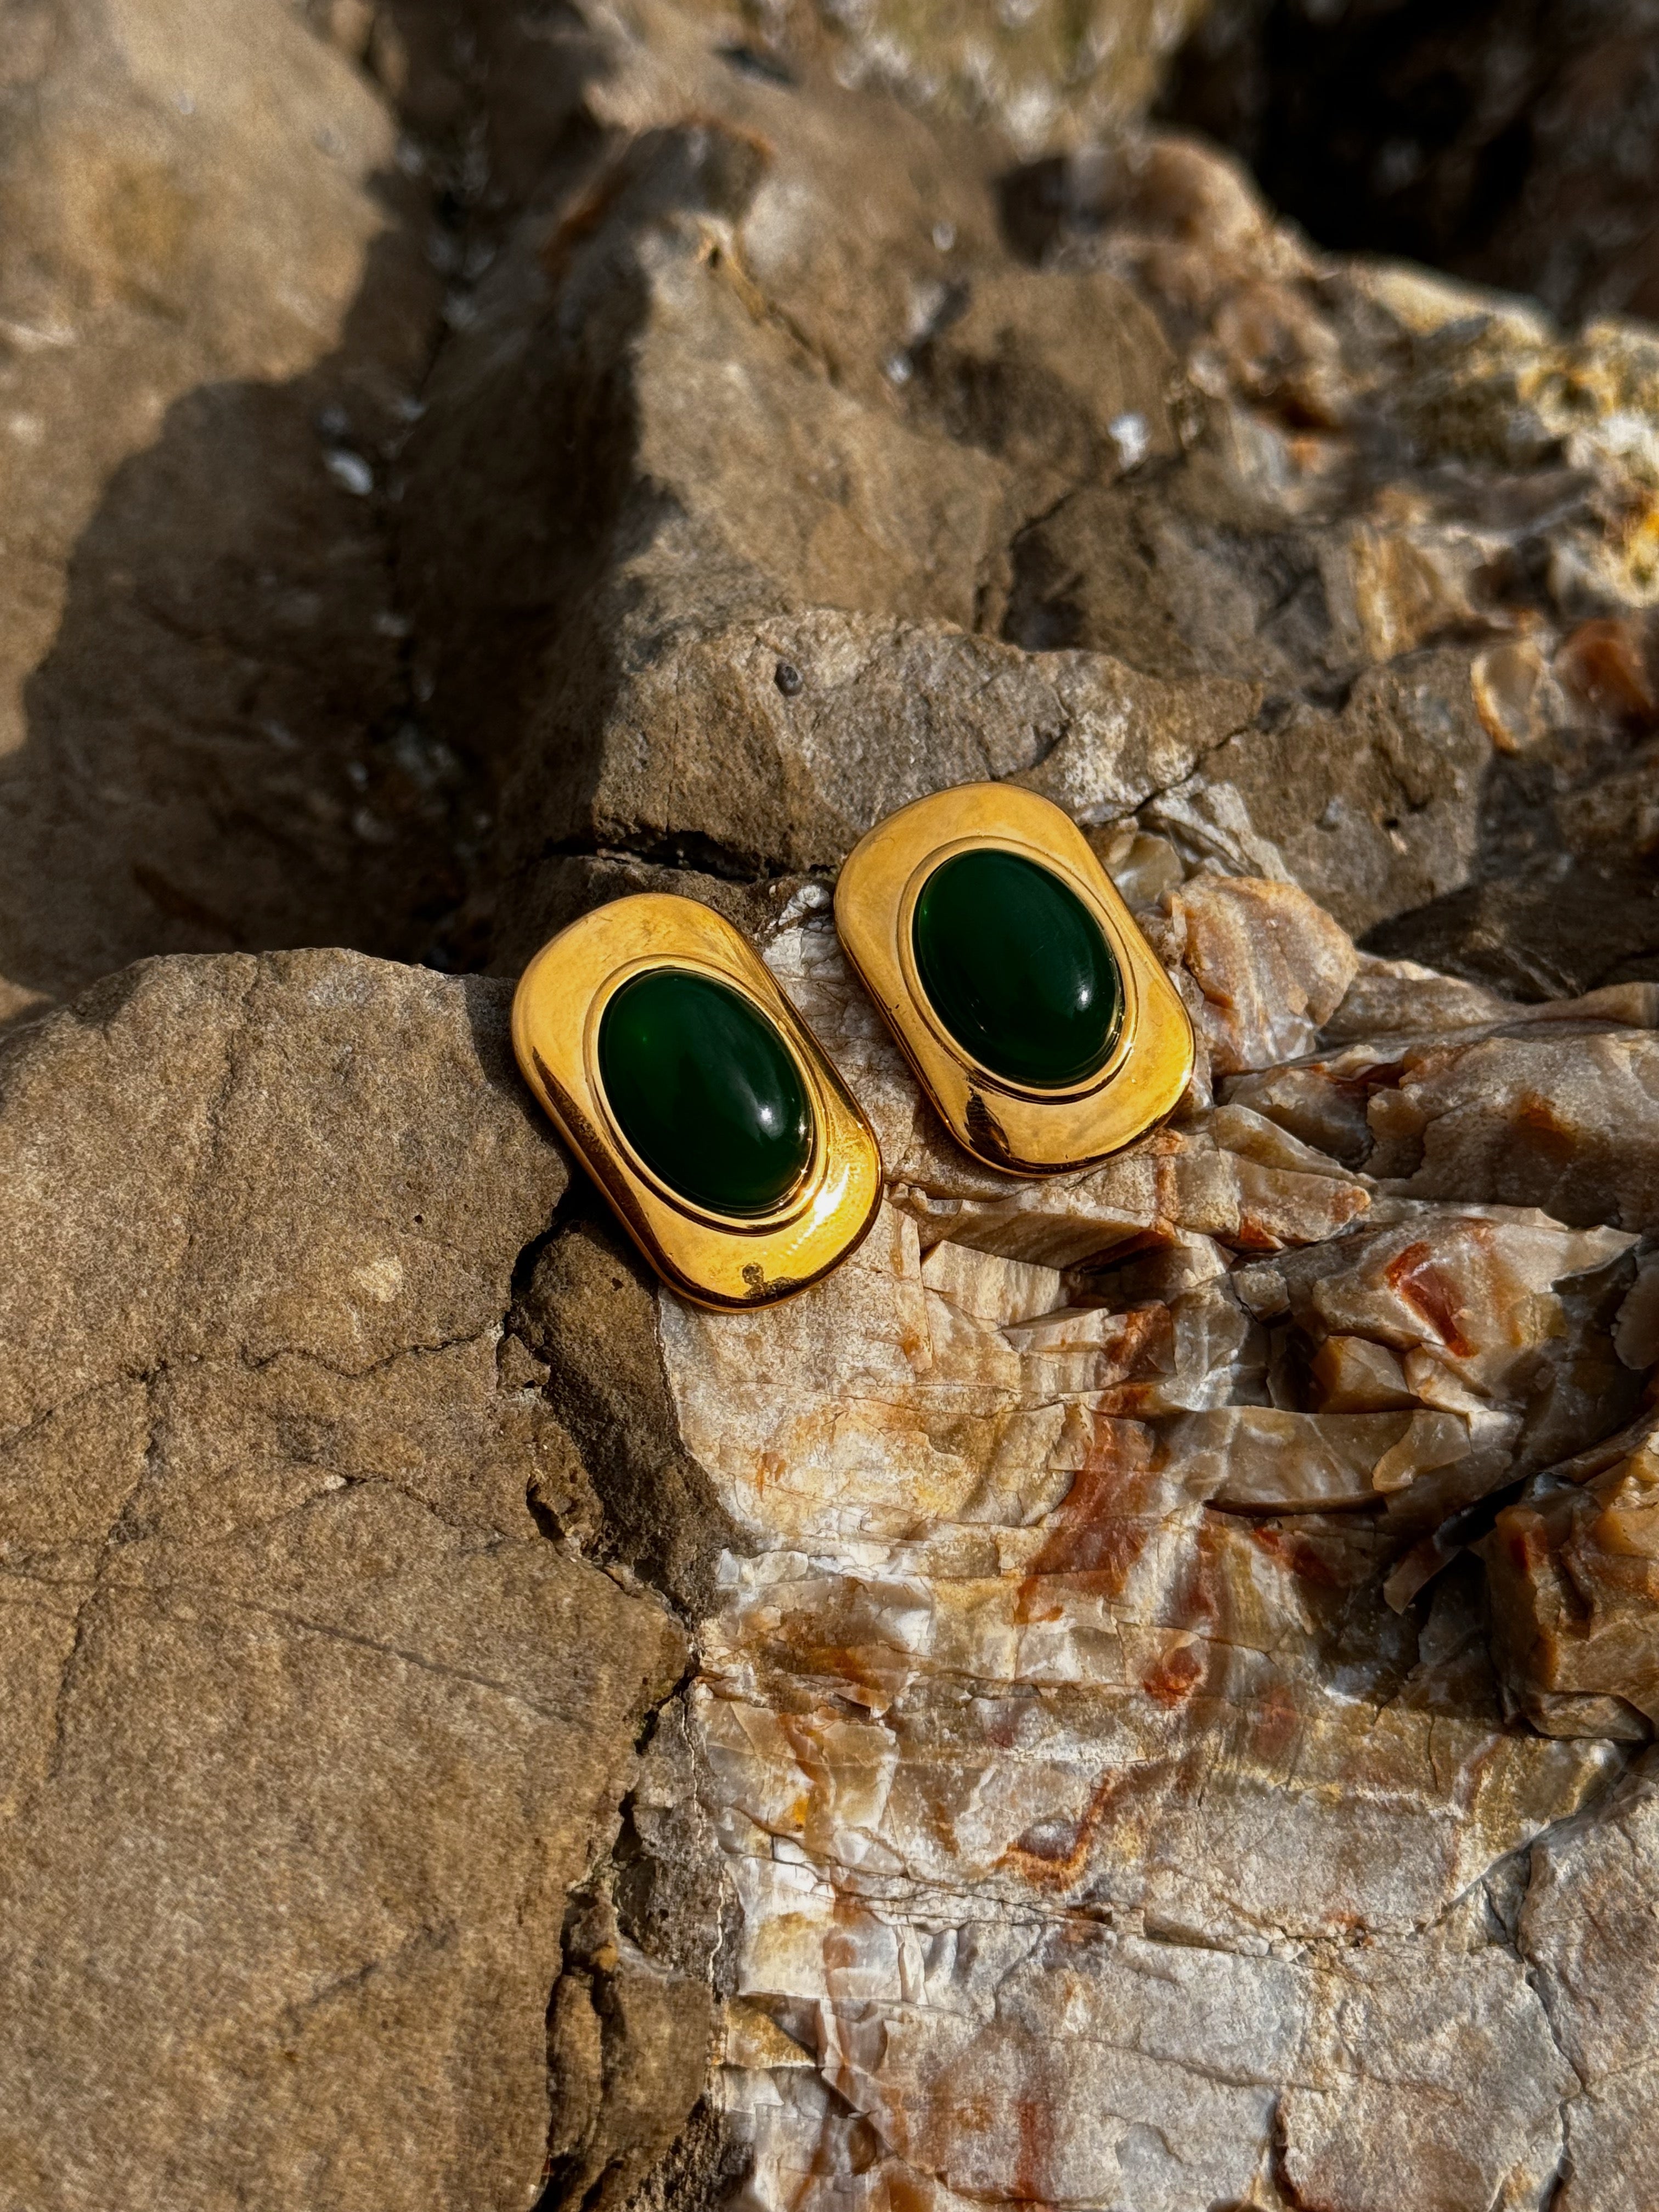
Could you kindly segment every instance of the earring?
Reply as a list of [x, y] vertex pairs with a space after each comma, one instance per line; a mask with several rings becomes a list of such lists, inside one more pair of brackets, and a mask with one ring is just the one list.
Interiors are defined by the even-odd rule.
[[523, 972], [512, 1007], [514, 1048], [526, 1081], [646, 1257], [672, 1288], [703, 1306], [731, 1310], [774, 1302], [808, 1287], [843, 1260], [869, 1230], [880, 1199], [881, 1163], [872, 1128], [811, 1033], [740, 932], [709, 908], [678, 895], [646, 894], [621, 898], [580, 918], [542, 947]]
[[835, 895], [835, 918], [844, 950], [957, 1140], [984, 1164], [1014, 1175], [1042, 1174], [1085, 1164], [1115, 1152], [1168, 1115], [1186, 1087], [1194, 1063], [1193, 1031], [1183, 1004], [1105, 871], [1072, 820], [1048, 800], [1013, 785], [975, 782], [916, 800], [881, 821], [844, 862]]

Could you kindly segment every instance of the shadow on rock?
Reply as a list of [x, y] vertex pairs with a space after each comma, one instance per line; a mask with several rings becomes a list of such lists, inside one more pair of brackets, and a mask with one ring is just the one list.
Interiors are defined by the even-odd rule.
[[[256, 123], [238, 119], [230, 72], [208, 80], [230, 124], [186, 88], [177, 92], [161, 168], [183, 244], [136, 230], [96, 238], [106, 299], [77, 306], [76, 237], [64, 250], [63, 309], [36, 304], [29, 329], [60, 345], [46, 365], [71, 388], [57, 422], [41, 410], [43, 462], [21, 484], [13, 526], [39, 559], [37, 603], [59, 608], [55, 636], [24, 678], [30, 630], [14, 623], [22, 740], [0, 767], [9, 847], [0, 889], [0, 1020], [33, 1012], [136, 957], [337, 943], [391, 957], [469, 965], [442, 926], [464, 900], [480, 818], [468, 763], [426, 728], [419, 648], [394, 586], [399, 455], [445, 331], [468, 316], [470, 289], [568, 116], [583, 69], [580, 49], [544, 35], [537, 71], [498, 50], [538, 27], [495, 22], [493, 9], [400, 0], [380, 9], [313, 9], [312, 29], [267, 23], [259, 33], [292, 73]], [[279, 224], [254, 246], [213, 201], [217, 183], [256, 161], [274, 135], [281, 153], [310, 160]], [[284, 364], [313, 351], [331, 319], [337, 341], [300, 374], [186, 380], [201, 362]], [[102, 58], [41, 73], [60, 106], [106, 89]], [[44, 372], [27, 349], [0, 360], [5, 397], [31, 404]], [[117, 92], [150, 129], [154, 87], [120, 76]], [[189, 83], [191, 58], [181, 31], [169, 38], [161, 66]], [[53, 145], [45, 134], [27, 157], [48, 168]], [[80, 507], [88, 516], [71, 542], [64, 524]], [[188, 140], [203, 114], [220, 136]], [[291, 294], [313, 288], [296, 322]]]

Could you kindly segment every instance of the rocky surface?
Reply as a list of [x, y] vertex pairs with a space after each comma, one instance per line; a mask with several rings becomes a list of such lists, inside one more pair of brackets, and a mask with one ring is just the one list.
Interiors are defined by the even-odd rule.
[[441, 295], [413, 238], [389, 222], [380, 201], [411, 191], [396, 165], [397, 126], [373, 91], [289, 9], [261, 6], [234, 22], [220, 8], [32, 4], [6, 8], [0, 69], [0, 447], [8, 582], [0, 637], [0, 797], [8, 857], [0, 907], [5, 1012], [61, 996], [139, 952], [379, 937], [375, 909], [410, 865], [375, 814], [366, 763], [373, 739], [394, 742], [403, 693], [401, 630], [373, 516], [373, 449], [419, 380]]
[[[875, 1108], [892, 1187], [886, 1222], [837, 1278], [781, 1313], [717, 1322], [664, 1300], [659, 1327], [681, 1432], [749, 1544], [728, 1558], [691, 1707], [708, 1765], [699, 1798], [716, 1823], [742, 1911], [722, 2091], [763, 2203], [1063, 2201], [1118, 2207], [1543, 2204], [1562, 2177], [1636, 2171], [1639, 2105], [1595, 2099], [1565, 2038], [1540, 1951], [1598, 1909], [1577, 1871], [1559, 1896], [1534, 1845], [1597, 1814], [1650, 1725], [1655, 1617], [1644, 1579], [1642, 1462], [1600, 1441], [1639, 1407], [1652, 1355], [1650, 1283], [1632, 1230], [1563, 1227], [1572, 1160], [1517, 1206], [1471, 1157], [1456, 1197], [1417, 1198], [1408, 1177], [1356, 1174], [1237, 1094], [1300, 1071], [1239, 1073], [1147, 1146], [1090, 1174], [1012, 1188], [942, 1147], [818, 915], [778, 931], [769, 957]], [[1180, 979], [1224, 1012], [1209, 1032], [1236, 1069], [1273, 1058], [1290, 974], [1333, 975], [1326, 1011], [1376, 1020], [1389, 994], [1303, 894], [1198, 872], [1146, 914], [1150, 934], [1188, 905], [1232, 919], [1188, 936]], [[1583, 1040], [1652, 1039], [1606, 1007], [1567, 1017]]]
[[[13, 592], [0, 623], [2, 1340], [0, 2196], [66, 2212], [133, 2203], [842, 2212], [1065, 2203], [1109, 2211], [1638, 2212], [1653, 2155], [1653, 1375], [1659, 1355], [1659, 908], [1655, 905], [1659, 340], [1632, 321], [1562, 334], [1535, 305], [1308, 246], [1216, 152], [1136, 120], [1188, 9], [352, 4], [205, 9], [15, 0], [0, 16], [0, 368]], [[504, 1048], [507, 978], [548, 931], [599, 898], [649, 885], [705, 896], [750, 929], [869, 1108], [888, 1170], [878, 1227], [846, 1269], [785, 1309], [714, 1318], [659, 1293], [531, 1109]], [[839, 956], [829, 885], [863, 829], [907, 798], [978, 775], [1035, 787], [1082, 822], [1193, 1012], [1200, 1062], [1170, 1126], [1091, 1173], [1010, 1182], [951, 1146]]]
[[1237, 172], [1188, 141], [1142, 137], [1022, 167], [945, 121], [757, 75], [677, 40], [672, 90], [658, 59], [672, 30], [652, 31], [587, 97], [611, 129], [552, 209], [529, 217], [478, 290], [476, 319], [443, 350], [410, 453], [401, 584], [431, 659], [433, 726], [486, 754], [503, 795], [493, 886], [495, 959], [508, 967], [533, 945], [597, 847], [738, 877], [829, 870], [884, 806], [967, 773], [1032, 777], [1089, 823], [1207, 819], [1217, 860], [1298, 880], [1372, 943], [1535, 999], [1650, 974], [1656, 955], [1643, 737], [1657, 709], [1650, 655], [1653, 342], [1638, 325], [1603, 324], [1569, 341], [1535, 311], [1405, 269], [1330, 260], [1273, 222]]
[[1275, 202], [1331, 246], [1386, 251], [1540, 295], [1561, 316], [1659, 311], [1659, 240], [1653, 213], [1659, 94], [1653, 11], [1647, 0], [1571, 0], [1555, 5], [1474, 0], [1430, 9], [1396, 0], [1324, 7], [1316, 0], [1218, 0], [1200, 21], [1162, 97], [1165, 112], [1234, 147], [1255, 169]]
[[0, 1633], [6, 1677], [3, 1855], [4, 2102], [0, 2193], [39, 2208], [143, 2202], [361, 2206], [525, 2202], [549, 2152], [546, 2006], [559, 1967], [566, 1894], [612, 1838], [641, 1723], [683, 1670], [685, 1643], [663, 1608], [544, 1539], [531, 1504], [568, 1453], [550, 1413], [499, 1355], [514, 1266], [567, 1186], [566, 1166], [509, 1078], [502, 992], [340, 954], [295, 954], [148, 963], [17, 1039], [0, 1071], [6, 1281]]

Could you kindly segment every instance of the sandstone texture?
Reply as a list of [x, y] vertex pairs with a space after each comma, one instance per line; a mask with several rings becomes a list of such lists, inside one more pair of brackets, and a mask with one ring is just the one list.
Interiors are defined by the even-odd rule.
[[[447, 0], [0, 0], [0, 2206], [20, 2210], [984, 2212], [1649, 2212], [1656, 2136], [1659, 1718], [1659, 348], [1636, 291], [1549, 277], [1547, 307], [1420, 267], [1311, 246], [1214, 147], [1144, 118], [1196, 8]], [[548, 933], [599, 900], [645, 887], [703, 896], [745, 927], [868, 1109], [886, 1167], [877, 1226], [845, 1268], [784, 1308], [708, 1316], [657, 1288], [532, 1106], [507, 1047], [512, 975]], [[889, 809], [972, 777], [1037, 789], [1081, 823], [1192, 1013], [1198, 1065], [1169, 1124], [1095, 1170], [1023, 1183], [956, 1151], [842, 957], [830, 910], [839, 863]], [[1205, 53], [1269, 52], [1275, 13], [1217, 8], [1170, 83], [1190, 115]]]

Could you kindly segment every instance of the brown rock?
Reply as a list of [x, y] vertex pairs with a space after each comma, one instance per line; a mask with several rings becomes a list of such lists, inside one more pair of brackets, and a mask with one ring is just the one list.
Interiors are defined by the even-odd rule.
[[[1645, 2171], [1644, 1787], [1608, 1797], [1652, 1715], [1638, 1414], [1655, 1358], [1650, 807], [1659, 350], [1633, 325], [1559, 336], [1536, 312], [1418, 271], [1319, 255], [1200, 143], [1133, 130], [1011, 170], [1012, 149], [1079, 144], [1128, 100], [1181, 14], [996, 11], [565, 9], [328, 0], [239, 23], [50, 0], [5, 49], [4, 431], [24, 459], [29, 741], [15, 757], [14, 1005], [144, 948], [315, 934], [515, 962], [592, 899], [649, 885], [706, 895], [752, 932], [870, 1108], [890, 1178], [879, 1222], [848, 1267], [789, 1308], [717, 1320], [660, 1296], [529, 1116], [504, 1050], [502, 990], [323, 952], [147, 966], [14, 1039], [0, 1064], [5, 1659], [1, 2168], [20, 2204], [688, 2206], [1017, 2205], [1616, 2206]], [[1018, 778], [1084, 821], [1200, 1018], [1202, 1063], [1170, 1125], [1097, 1170], [1023, 1184], [953, 1148], [838, 952], [824, 878], [881, 811], [963, 776]]]
[[1492, 753], [1469, 689], [1466, 655], [1450, 648], [1363, 674], [1340, 718], [1328, 719], [1305, 707], [1275, 726], [1236, 739], [1206, 766], [1240, 790], [1259, 832], [1274, 840], [1293, 875], [1355, 935], [1406, 905], [1420, 903], [1465, 880], [1475, 857], [1480, 784]]
[[379, 495], [384, 448], [420, 375], [439, 297], [416, 234], [424, 192], [398, 174], [393, 120], [367, 82], [278, 0], [254, 0], [232, 23], [213, 7], [126, 0], [112, 12], [46, 0], [9, 15], [0, 87], [0, 408], [9, 591], [0, 622], [0, 780], [7, 827], [0, 886], [0, 1014], [61, 996], [141, 953], [349, 939], [380, 949], [413, 949], [407, 915], [444, 884], [445, 762], [415, 730], [400, 640], [407, 628], [388, 588]]
[[627, 1941], [605, 1903], [595, 1903], [566, 1932], [566, 1970], [558, 1981], [549, 2016], [549, 2057], [554, 2112], [548, 2179], [554, 2203], [590, 2203], [604, 2208], [626, 2203], [661, 2165], [702, 2097], [709, 2074], [714, 2005], [705, 1979], [665, 1971]]
[[1200, 873], [1165, 896], [1169, 929], [1158, 932], [1160, 956], [1190, 979], [1188, 1005], [1205, 1042], [1212, 1072], [1224, 1076], [1297, 1057], [1313, 1045], [1322, 1024], [1341, 1003], [1359, 963], [1351, 940], [1324, 910], [1294, 884]]
[[1152, 313], [1127, 286], [1103, 270], [1053, 273], [1010, 267], [973, 283], [956, 313], [946, 308], [916, 351], [917, 398], [949, 436], [988, 449], [1020, 468], [1053, 471], [1062, 483], [1172, 457], [1180, 450], [1170, 400], [1177, 387], [1176, 361]]
[[1226, 0], [1209, 11], [1182, 58], [1168, 104], [1184, 123], [1227, 143], [1256, 168], [1271, 196], [1316, 237], [1334, 247], [1382, 251], [1541, 296], [1553, 313], [1577, 320], [1601, 312], [1653, 316], [1659, 307], [1659, 271], [1652, 216], [1656, 101], [1644, 11], [1627, 0], [1591, 0], [1565, 15], [1546, 10], [1521, 19], [1492, 1], [1421, 17], [1395, 0], [1358, 14], [1319, 17], [1272, 0]]
[[[1001, 588], [1006, 538], [1024, 507], [1049, 498], [1055, 470], [1122, 466], [1114, 422], [1137, 456], [1162, 439], [1169, 351], [1146, 308], [1106, 276], [1048, 289], [997, 249], [988, 178], [951, 167], [950, 142], [916, 122], [725, 72], [711, 83], [725, 121], [646, 131], [598, 173], [446, 362], [416, 447], [416, 487], [463, 472], [479, 489], [467, 513], [412, 532], [408, 579], [444, 649], [436, 707], [473, 728], [486, 668], [492, 702], [484, 729], [506, 781], [502, 942], [520, 945], [521, 909], [545, 910], [544, 866], [572, 846], [624, 848], [742, 875], [833, 866], [881, 811], [967, 777], [1023, 774], [1093, 820], [1123, 812], [1191, 769], [1255, 708], [1244, 683], [1158, 684], [1097, 655], [1037, 659], [971, 632]], [[980, 306], [953, 315], [955, 271], [988, 263], [999, 272]], [[809, 222], [838, 237], [827, 268], [805, 254]], [[550, 434], [570, 419], [586, 425], [578, 456]], [[844, 229], [847, 197], [869, 204], [867, 225]], [[525, 526], [503, 532], [503, 501]]]
[[542, 1249], [514, 1318], [519, 1338], [546, 1363], [538, 1376], [546, 1397], [580, 1455], [584, 1475], [604, 1509], [605, 1526], [578, 1526], [588, 1551], [612, 1552], [694, 1615], [710, 1605], [715, 1563], [725, 1547], [742, 1542], [701, 1468], [684, 1450], [655, 1341], [653, 1292], [647, 1272], [617, 1225], [608, 1217], [570, 1219]]
[[1497, 1644], [1510, 1691], [1536, 1727], [1554, 1735], [1588, 1733], [1644, 1739], [1659, 1725], [1659, 1478], [1653, 1435], [1648, 1434], [1626, 1455], [1597, 1455], [1605, 1464], [1577, 1482], [1557, 1478], [1535, 1486], [1501, 1514], [1482, 1547], [1491, 1581]]
[[884, 0], [854, 13], [825, 0], [790, 0], [745, 22], [763, 33], [749, 66], [784, 74], [789, 65], [828, 58], [841, 82], [890, 88], [909, 103], [994, 121], [1027, 149], [1074, 142], [1140, 110], [1152, 94], [1163, 61], [1200, 10], [1188, 0], [1172, 9], [1091, 0], [1073, 9], [1044, 0], [1015, 12], [976, 0], [958, 0], [948, 8], [920, 10]]
[[1014, 776], [1089, 821], [1121, 814], [1160, 785], [1182, 778], [1254, 711], [1255, 694], [1246, 684], [1161, 683], [1099, 655], [1031, 656], [945, 626], [904, 624], [824, 611], [758, 618], [667, 650], [628, 674], [606, 712], [597, 754], [566, 799], [539, 764], [522, 784], [523, 816], [538, 829], [612, 848], [703, 853], [753, 876], [779, 864], [793, 871], [834, 868], [868, 827], [898, 805], [953, 782]]
[[1656, 1826], [1652, 1754], [1647, 1755], [1595, 1821], [1546, 1841], [1535, 1855], [1518, 1933], [1523, 1954], [1533, 1964], [1555, 2035], [1583, 2087], [1565, 2109], [1567, 2139], [1560, 2203], [1565, 2212], [1632, 2212], [1644, 2200], [1654, 2144], [1655, 1938], [1652, 1901]]
[[526, 1504], [551, 1425], [539, 1400], [497, 1377], [513, 1269], [566, 1185], [564, 1163], [511, 1078], [501, 991], [328, 952], [148, 964], [12, 1042], [1, 1075], [6, 1227], [3, 1575], [6, 1680], [5, 2185], [21, 2202], [69, 2208], [163, 2193], [177, 2203], [529, 2204], [548, 2150], [544, 2016], [559, 1964], [562, 1898], [613, 1833], [641, 1713], [679, 1673], [684, 1646], [663, 1611], [542, 1538]]

